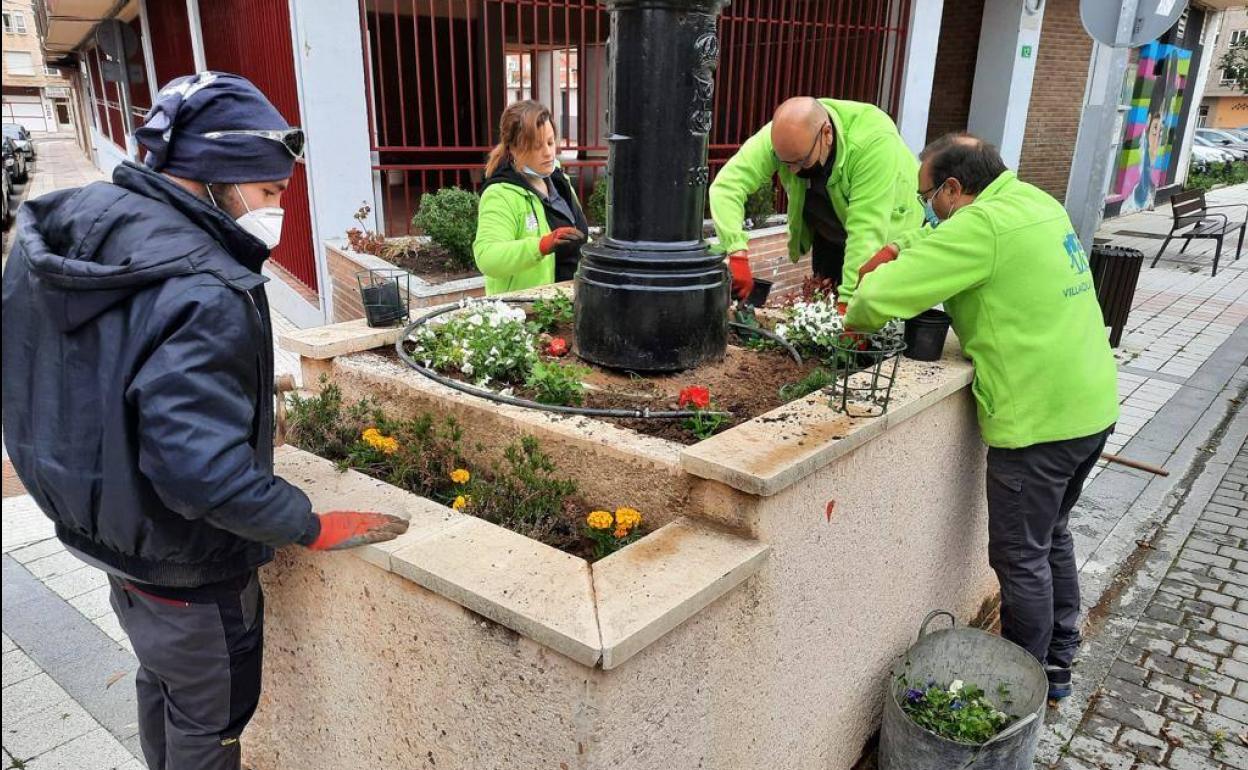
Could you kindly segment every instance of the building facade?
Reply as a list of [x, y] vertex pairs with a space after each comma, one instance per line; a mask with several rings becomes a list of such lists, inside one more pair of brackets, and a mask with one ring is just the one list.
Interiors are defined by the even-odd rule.
[[77, 124], [75, 106], [72, 99], [69, 80], [58, 70], [47, 65], [35, 18], [34, 5], [31, 0], [3, 0], [3, 28], [2, 113], [4, 122], [21, 124], [33, 133], [72, 132]]
[[[375, 227], [390, 235], [409, 233], [422, 195], [450, 185], [477, 189], [502, 109], [515, 99], [534, 98], [550, 106], [558, 128], [561, 160], [583, 201], [605, 172], [608, 14], [599, 0], [468, 0], [397, 3], [390, 0], [35, 0], [50, 62], [68, 71], [89, 125], [84, 142], [102, 169], [139, 157], [132, 136], [163, 82], [204, 68], [235, 72], [255, 80], [289, 120], [308, 131], [307, 163], [299, 167], [284, 204], [288, 212], [283, 240], [270, 262], [275, 306], [303, 326], [335, 317], [324, 242], [359, 224], [352, 217], [363, 201], [372, 208]], [[893, 116], [905, 141], [916, 154], [928, 140], [948, 131], [969, 130], [999, 145], [1008, 165], [1091, 221], [1138, 203], [1153, 205], [1181, 186], [1197, 111], [1191, 94], [1200, 93], [1224, 0], [1199, 0], [1163, 38], [1133, 53], [1094, 44], [1079, 23], [1079, 0], [743, 0], [727, 5], [720, 20], [709, 166], [715, 172], [788, 96], [807, 94], [873, 102]], [[1165, 146], [1144, 145], [1138, 115], [1164, 112]], [[1112, 125], [1090, 119], [1099, 110], [1114, 116]]]
[[1200, 106], [1199, 125], [1203, 127], [1220, 128], [1248, 128], [1248, 94], [1241, 90], [1237, 84], [1236, 73], [1219, 66], [1219, 62], [1232, 45], [1239, 45], [1248, 42], [1248, 8], [1229, 9], [1224, 15], [1222, 31], [1218, 37], [1213, 56], [1213, 69], [1207, 83]]

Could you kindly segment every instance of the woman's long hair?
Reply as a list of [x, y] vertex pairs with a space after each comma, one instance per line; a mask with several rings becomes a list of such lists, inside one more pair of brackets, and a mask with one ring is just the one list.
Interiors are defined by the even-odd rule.
[[491, 151], [487, 159], [485, 171], [487, 177], [492, 176], [502, 164], [511, 160], [513, 148], [524, 150], [535, 149], [541, 143], [541, 129], [548, 123], [553, 124], [550, 111], [540, 103], [532, 100], [525, 100], [513, 103], [504, 110], [500, 119], [499, 130], [499, 142]]

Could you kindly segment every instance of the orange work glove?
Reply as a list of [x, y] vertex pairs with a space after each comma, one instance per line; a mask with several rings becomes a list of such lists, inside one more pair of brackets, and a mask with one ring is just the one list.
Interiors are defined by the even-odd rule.
[[859, 270], [858, 278], [859, 284], [865, 276], [883, 264], [890, 262], [897, 258], [899, 251], [896, 245], [892, 244], [888, 244], [869, 259]]
[[408, 523], [405, 519], [391, 515], [372, 512], [344, 511], [332, 511], [318, 514], [320, 522], [320, 532], [316, 539], [306, 547], [312, 550], [340, 550], [368, 544], [389, 541], [408, 530]]
[[742, 250], [730, 254], [728, 258], [732, 282], [732, 295], [740, 300], [746, 300], [752, 292], [754, 281], [749, 262], [748, 251]]
[[847, 311], [847, 303], [842, 302], [838, 302], [836, 306], [837, 311], [839, 316], [845, 316]]
[[541, 238], [539, 245], [539, 250], [542, 255], [550, 255], [558, 246], [583, 241], [586, 236], [574, 227], [559, 227]]

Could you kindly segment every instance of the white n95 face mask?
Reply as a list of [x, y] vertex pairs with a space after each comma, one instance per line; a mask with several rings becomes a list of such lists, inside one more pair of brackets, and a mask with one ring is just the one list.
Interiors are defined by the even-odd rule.
[[[236, 219], [237, 224], [245, 231], [257, 238], [270, 250], [274, 249], [280, 241], [284, 214], [284, 210], [279, 207], [264, 207], [253, 210], [249, 208], [245, 214]], [[247, 208], [247, 202], [235, 184], [236, 193]]]
[[280, 241], [284, 212], [281, 207], [267, 207], [249, 211], [235, 221], [241, 228], [261, 241], [270, 250], [274, 249]]

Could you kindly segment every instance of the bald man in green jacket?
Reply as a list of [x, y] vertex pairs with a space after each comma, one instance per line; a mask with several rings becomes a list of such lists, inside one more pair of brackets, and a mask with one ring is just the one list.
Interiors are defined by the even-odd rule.
[[748, 297], [753, 283], [743, 223], [745, 199], [778, 176], [788, 199], [789, 258], [795, 262], [810, 251], [814, 275], [835, 280], [840, 303], [847, 303], [856, 288], [859, 270], [879, 247], [922, 225], [922, 210], [914, 196], [919, 164], [901, 138], [891, 118], [874, 105], [843, 100], [796, 97], [781, 103], [771, 122], [750, 138], [719, 172], [710, 188], [710, 206], [718, 237], [717, 251], [728, 255], [735, 297]]

